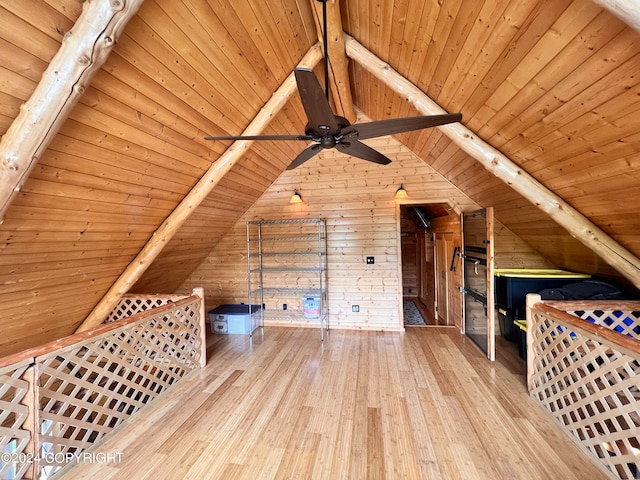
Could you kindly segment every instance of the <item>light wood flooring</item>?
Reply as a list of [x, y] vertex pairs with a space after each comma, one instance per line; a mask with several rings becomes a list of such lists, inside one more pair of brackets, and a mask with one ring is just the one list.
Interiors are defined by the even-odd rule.
[[76, 465], [63, 476], [64, 480], [84, 478], [117, 479], [388, 479], [536, 479], [589, 480], [605, 478], [541, 408], [529, 398], [524, 382], [524, 366], [513, 345], [501, 345], [496, 363], [487, 362], [480, 350], [454, 328], [440, 327], [413, 328], [404, 333], [331, 330], [323, 345], [317, 329], [268, 327], [250, 343], [247, 336], [210, 336], [208, 367], [194, 373], [110, 436], [97, 451], [123, 454], [121, 463]]

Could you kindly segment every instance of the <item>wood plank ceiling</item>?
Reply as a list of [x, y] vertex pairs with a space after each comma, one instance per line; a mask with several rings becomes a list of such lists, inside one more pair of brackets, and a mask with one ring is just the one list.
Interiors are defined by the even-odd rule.
[[[83, 320], [162, 222], [230, 143], [203, 141], [205, 134], [240, 134], [317, 40], [311, 0], [177, 0], [170, 2], [146, 0], [37, 166], [0, 225], [0, 325], [5, 333], [0, 351], [13, 351], [70, 333]], [[640, 218], [637, 207], [640, 178], [640, 81], [640, 34], [589, 0], [520, 1], [342, 0], [340, 5], [344, 30], [450, 112], [462, 111], [464, 124], [547, 186], [636, 255], [640, 255]], [[294, 142], [256, 142], [208, 196], [134, 288], [138, 291], [174, 291], [247, 208], [255, 202], [305, 145]], [[486, 171], [434, 128], [397, 137], [481, 206], [494, 206], [497, 219], [558, 266], [615, 278], [617, 273], [530, 203]], [[82, 10], [81, 0], [7, 0], [0, 5], [0, 132], [4, 135]], [[354, 104], [372, 119], [416, 115], [405, 101], [352, 61], [349, 68]], [[306, 120], [297, 95], [272, 121], [264, 133], [302, 133]]]

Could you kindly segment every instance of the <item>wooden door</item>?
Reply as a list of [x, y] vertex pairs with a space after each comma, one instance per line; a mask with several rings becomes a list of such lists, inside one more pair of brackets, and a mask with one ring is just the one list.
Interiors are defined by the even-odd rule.
[[464, 325], [465, 334], [471, 338], [487, 355], [490, 360], [495, 360], [495, 332], [494, 307], [493, 263], [493, 208], [462, 214], [463, 243], [462, 254], [463, 261]]
[[435, 270], [434, 274], [436, 286], [436, 323], [439, 325], [451, 325], [449, 310], [450, 278], [449, 279], [450, 271], [449, 269], [451, 256], [453, 251], [453, 233], [448, 233], [441, 232], [435, 234]]
[[423, 303], [427, 304], [430, 299], [433, 304], [434, 296], [434, 286], [432, 274], [433, 270], [434, 255], [433, 248], [433, 240], [432, 235], [425, 230], [421, 234], [419, 243], [420, 247], [418, 252], [419, 256], [419, 296]]

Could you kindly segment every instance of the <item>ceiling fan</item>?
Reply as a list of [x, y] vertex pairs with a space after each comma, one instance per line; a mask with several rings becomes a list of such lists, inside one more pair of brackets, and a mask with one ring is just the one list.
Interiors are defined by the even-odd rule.
[[323, 11], [325, 79], [325, 92], [311, 69], [296, 68], [294, 72], [299, 93], [308, 120], [304, 135], [267, 135], [245, 136], [206, 136], [205, 140], [291, 140], [312, 141], [313, 143], [299, 154], [287, 168], [289, 170], [296, 168], [324, 149], [335, 148], [348, 155], [372, 162], [385, 165], [392, 162], [389, 158], [360, 141], [366, 139], [417, 130], [461, 121], [462, 113], [409, 117], [352, 124], [345, 118], [334, 114], [328, 100], [328, 69], [326, 0], [316, 0], [323, 3]]

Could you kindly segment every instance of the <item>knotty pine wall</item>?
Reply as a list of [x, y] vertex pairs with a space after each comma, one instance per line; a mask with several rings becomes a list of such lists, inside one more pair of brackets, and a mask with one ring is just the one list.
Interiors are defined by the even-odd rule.
[[510, 268], [533, 269], [540, 269], [557, 268], [554, 264], [545, 258], [519, 237], [497, 220], [494, 220], [494, 239], [495, 245], [494, 268]]
[[[328, 234], [329, 308], [331, 326], [337, 328], [401, 330], [402, 281], [401, 277], [399, 209], [393, 194], [402, 182], [410, 196], [404, 201], [412, 204], [449, 203], [458, 211], [478, 209], [477, 205], [406, 148], [390, 137], [366, 142], [393, 159], [392, 165], [382, 166], [344, 156], [330, 149], [294, 170], [284, 172], [223, 238], [181, 287], [180, 291], [188, 291], [195, 286], [204, 286], [207, 310], [224, 303], [247, 302], [246, 220], [323, 217], [326, 221]], [[303, 204], [290, 204], [289, 200], [294, 190], [298, 190], [303, 197]], [[375, 265], [366, 265], [366, 256], [375, 256]], [[351, 311], [354, 304], [360, 307], [359, 314]], [[461, 316], [461, 309], [456, 307], [456, 313]]]
[[[333, 327], [346, 328], [397, 330], [402, 328], [400, 314], [402, 295], [400, 248], [399, 208], [394, 198], [396, 190], [402, 182], [409, 193], [408, 203], [449, 203], [459, 210], [478, 208], [473, 202], [407, 149], [391, 138], [387, 137], [366, 142], [391, 158], [394, 162], [385, 166], [346, 157], [333, 150], [328, 150], [294, 170], [284, 172], [212, 251], [208, 258], [196, 269], [181, 288], [189, 290], [191, 284], [204, 286], [208, 309], [223, 303], [246, 302], [246, 220], [321, 217], [326, 220], [328, 234], [329, 304], [330, 322]], [[288, 201], [296, 188], [302, 196], [303, 204], [292, 205]], [[366, 265], [366, 256], [375, 256], [375, 265]], [[359, 314], [351, 311], [354, 304], [360, 305]]]

